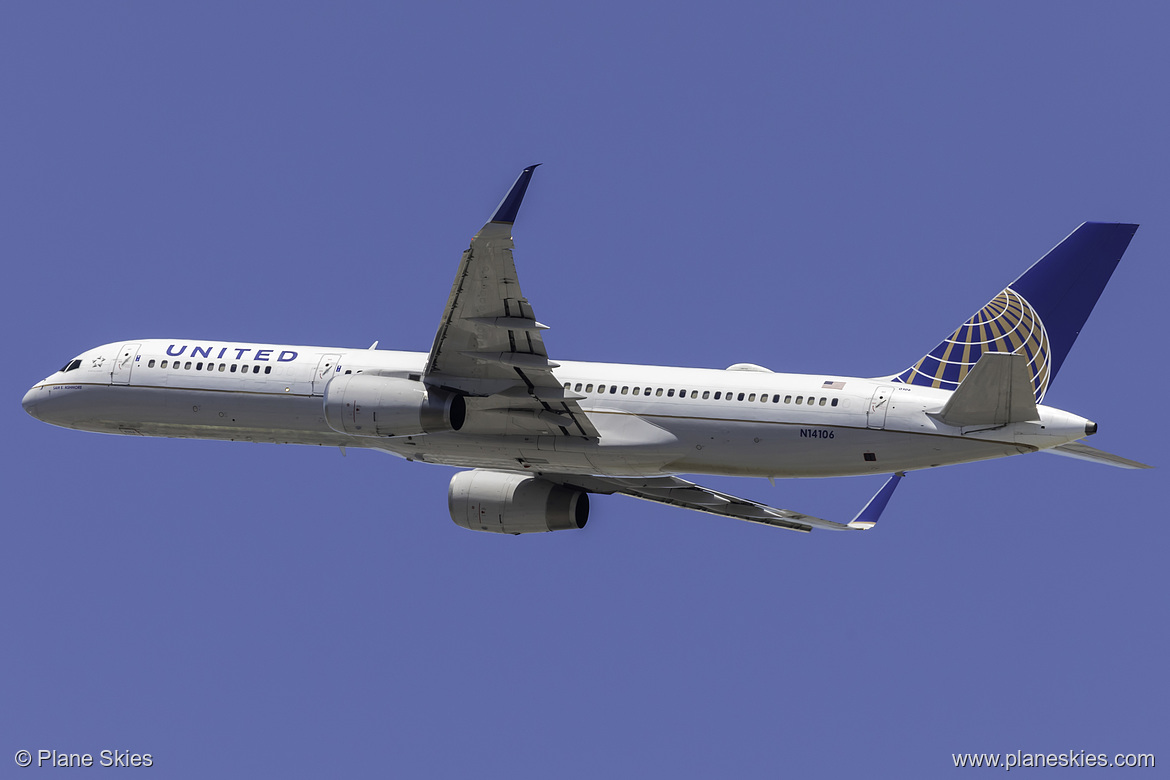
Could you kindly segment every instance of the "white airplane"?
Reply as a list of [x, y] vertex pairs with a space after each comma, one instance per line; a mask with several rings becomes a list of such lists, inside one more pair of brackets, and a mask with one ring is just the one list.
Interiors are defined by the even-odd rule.
[[[22, 405], [31, 416], [57, 426], [104, 433], [371, 448], [416, 461], [470, 468], [453, 476], [448, 493], [450, 515], [463, 528], [514, 534], [580, 528], [587, 523], [590, 493], [621, 494], [791, 530], [872, 528], [906, 471], [1042, 451], [1128, 468], [1149, 468], [1078, 442], [1098, 428], [1084, 417], [1042, 405], [1043, 398], [1138, 226], [1084, 223], [909, 369], [881, 378], [777, 373], [745, 362], [721, 370], [549, 360], [536, 314], [520, 290], [513, 258], [512, 226], [536, 165], [525, 169], [463, 255], [430, 353], [304, 346], [179, 339], [141, 339], [103, 345], [84, 352], [26, 392]], [[852, 522], [834, 522], [715, 491], [680, 478], [679, 473], [777, 478], [893, 474]]]

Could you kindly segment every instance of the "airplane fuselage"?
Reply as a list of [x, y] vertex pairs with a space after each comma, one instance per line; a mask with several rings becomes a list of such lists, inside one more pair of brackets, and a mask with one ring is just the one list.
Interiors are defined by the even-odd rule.
[[[1125, 468], [1149, 467], [1077, 442], [1098, 428], [1083, 417], [1040, 405], [1078, 333], [1138, 226], [1085, 222], [918, 361], [897, 375], [874, 378], [776, 373], [753, 364], [736, 364], [723, 370], [551, 360], [533, 307], [520, 289], [511, 230], [536, 165], [525, 168], [462, 255], [431, 348], [427, 353], [302, 346], [157, 339], [109, 343], [84, 353], [26, 392], [22, 405], [32, 416], [55, 425], [104, 433], [369, 448], [416, 460], [465, 468], [447, 486], [451, 520], [469, 530], [515, 534], [584, 528], [591, 494], [618, 494], [789, 530], [863, 530], [874, 527], [905, 472], [1042, 450]], [[890, 474], [854, 519], [844, 524], [707, 488], [677, 476], [689, 473], [774, 478]]]
[[467, 397], [466, 421], [458, 431], [391, 436], [348, 433], [325, 413], [328, 384], [359, 374], [421, 382], [428, 354], [419, 352], [182, 340], [142, 340], [111, 343], [90, 350], [28, 391], [23, 404], [32, 416], [62, 427], [115, 434], [372, 448], [417, 461], [526, 473], [547, 472], [620, 476], [695, 473], [776, 478], [844, 476], [914, 470], [1036, 451], [1078, 440], [1096, 428], [1087, 419], [1042, 405], [1038, 422], [963, 428], [948, 426], [930, 416], [944, 406], [952, 392], [884, 379], [777, 373], [751, 366], [725, 370], [560, 361], [554, 375], [598, 428], [600, 438], [550, 434], [548, 420], [500, 412], [498, 399]]

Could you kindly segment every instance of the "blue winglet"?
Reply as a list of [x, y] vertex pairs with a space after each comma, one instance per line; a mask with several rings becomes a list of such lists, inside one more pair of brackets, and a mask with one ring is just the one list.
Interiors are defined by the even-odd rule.
[[521, 203], [523, 199], [533, 172], [539, 163], [525, 168], [513, 184], [508, 193], [500, 203], [489, 221], [510, 224], [514, 223]]
[[905, 472], [897, 472], [892, 476], [848, 525], [850, 528], [861, 529], [868, 529], [873, 527], [877, 522], [901, 479], [905, 476]]

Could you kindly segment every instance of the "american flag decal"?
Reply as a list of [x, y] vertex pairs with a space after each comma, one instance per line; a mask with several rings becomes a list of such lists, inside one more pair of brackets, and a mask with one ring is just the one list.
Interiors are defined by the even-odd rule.
[[845, 384], [844, 382], [836, 381], [825, 381], [823, 384], [822, 389], [828, 389], [839, 390], [844, 388]]

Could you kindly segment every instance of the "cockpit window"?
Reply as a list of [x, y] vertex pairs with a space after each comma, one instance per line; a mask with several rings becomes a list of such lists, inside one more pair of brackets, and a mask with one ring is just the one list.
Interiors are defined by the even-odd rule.
[[80, 358], [71, 361], [64, 366], [60, 371], [62, 373], [68, 372], [76, 369], [80, 367], [82, 362]]

